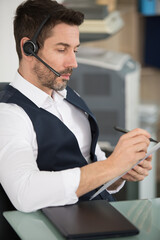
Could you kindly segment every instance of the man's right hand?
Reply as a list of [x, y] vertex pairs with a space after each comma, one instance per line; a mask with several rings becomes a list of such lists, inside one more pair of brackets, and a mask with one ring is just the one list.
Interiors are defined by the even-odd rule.
[[149, 137], [150, 139], [150, 134], [146, 131], [142, 129], [137, 128], [127, 133], [120, 137], [119, 141], [110, 157], [111, 157], [112, 161], [112, 163], [116, 165], [118, 164], [119, 170], [121, 169], [121, 173], [123, 173], [131, 169], [139, 160], [144, 158], [147, 152], [148, 147], [150, 143]]
[[79, 197], [88, 192], [119, 176], [131, 169], [138, 161], [144, 158], [147, 152], [147, 149], [150, 143], [150, 134], [146, 131], [142, 129], [137, 128], [125, 134], [119, 139], [118, 143], [113, 152], [106, 160], [93, 163], [87, 165], [81, 168], [81, 174], [79, 186], [76, 192], [78, 197]]

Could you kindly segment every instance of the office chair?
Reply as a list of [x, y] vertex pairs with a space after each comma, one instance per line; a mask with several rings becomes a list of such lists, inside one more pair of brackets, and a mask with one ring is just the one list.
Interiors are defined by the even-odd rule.
[[0, 91], [5, 89], [5, 87], [10, 83], [8, 82], [0, 82]]
[[[3, 212], [5, 211], [14, 210], [14, 208], [4, 191], [0, 183], [0, 239], [6, 239], [19, 240], [19, 237], [17, 235], [10, 226], [3, 216]], [[4, 90], [5, 88], [9, 83], [10, 82], [0, 82], [0, 91]]]

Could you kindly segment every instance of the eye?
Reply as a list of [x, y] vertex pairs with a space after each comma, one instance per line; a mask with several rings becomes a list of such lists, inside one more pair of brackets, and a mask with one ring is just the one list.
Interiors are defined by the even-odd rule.
[[58, 52], [64, 52], [66, 50], [64, 49], [58, 49]]

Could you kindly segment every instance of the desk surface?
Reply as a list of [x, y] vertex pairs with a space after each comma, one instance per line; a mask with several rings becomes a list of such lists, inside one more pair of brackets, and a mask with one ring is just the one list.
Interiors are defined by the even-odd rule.
[[[155, 199], [145, 200], [124, 201], [120, 202], [116, 202], [110, 203], [126, 217], [140, 230], [140, 234], [132, 237], [116, 238], [114, 239], [119, 240], [159, 240], [160, 238], [160, 198]], [[61, 235], [54, 227], [50, 222], [43, 214], [40, 210], [32, 213], [24, 213], [17, 211], [11, 211], [3, 213], [6, 219], [12, 226], [22, 240], [65, 240]]]

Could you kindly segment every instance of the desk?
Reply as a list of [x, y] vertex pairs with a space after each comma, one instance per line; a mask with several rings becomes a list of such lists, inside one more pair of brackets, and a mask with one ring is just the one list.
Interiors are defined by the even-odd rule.
[[[119, 240], [160, 240], [160, 198], [155, 199], [145, 200], [124, 201], [120, 202], [116, 202], [110, 203], [136, 226], [140, 229], [140, 234], [132, 237], [116, 238], [114, 239]], [[4, 215], [22, 240], [65, 240], [60, 234], [43, 214], [40, 210], [32, 213], [24, 213], [17, 211], [9, 211], [4, 213]]]

